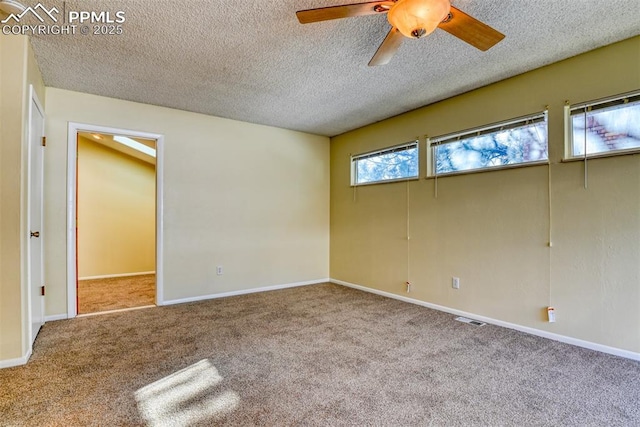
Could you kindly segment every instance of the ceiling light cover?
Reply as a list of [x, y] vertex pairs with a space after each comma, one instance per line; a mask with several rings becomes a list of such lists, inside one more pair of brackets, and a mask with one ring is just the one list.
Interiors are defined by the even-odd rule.
[[450, 10], [450, 4], [449, 0], [398, 0], [391, 8], [388, 13], [388, 19], [392, 26], [396, 28], [405, 36], [411, 38], [419, 38], [429, 34], [434, 31], [437, 27], [446, 17]]
[[19, 14], [25, 11], [26, 7], [16, 1], [12, 0], [5, 0], [0, 2], [0, 13], [3, 13], [7, 15], [12, 14]]

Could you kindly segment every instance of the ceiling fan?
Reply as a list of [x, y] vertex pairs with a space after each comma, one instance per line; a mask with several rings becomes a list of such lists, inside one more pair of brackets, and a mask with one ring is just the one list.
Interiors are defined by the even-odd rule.
[[299, 22], [303, 24], [349, 17], [388, 13], [387, 18], [392, 27], [368, 65], [373, 66], [387, 64], [401, 45], [403, 37], [414, 38], [420, 38], [433, 32], [436, 28], [440, 28], [481, 50], [486, 51], [504, 38], [503, 34], [451, 5], [449, 0], [388, 0], [303, 10], [296, 12]]

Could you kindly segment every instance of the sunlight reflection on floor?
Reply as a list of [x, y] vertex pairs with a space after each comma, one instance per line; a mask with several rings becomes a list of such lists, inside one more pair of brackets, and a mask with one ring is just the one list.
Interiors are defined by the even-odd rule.
[[216, 391], [215, 389], [221, 382], [223, 378], [207, 358], [155, 382], [136, 391], [135, 396], [139, 410], [144, 420], [151, 426], [182, 426], [204, 421], [218, 419], [234, 410], [239, 404], [239, 395], [233, 391]]

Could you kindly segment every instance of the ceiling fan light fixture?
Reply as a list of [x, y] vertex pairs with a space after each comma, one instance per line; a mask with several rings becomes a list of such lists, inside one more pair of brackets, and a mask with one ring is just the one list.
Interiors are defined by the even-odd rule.
[[2, 0], [0, 3], [0, 14], [5, 15], [15, 14], [16, 15], [21, 13], [25, 11], [26, 7], [20, 3], [14, 0]]
[[396, 28], [405, 36], [409, 38], [419, 38], [429, 34], [434, 31], [441, 22], [448, 16], [451, 7], [449, 0], [398, 0], [391, 8], [388, 13], [388, 19], [391, 25]]

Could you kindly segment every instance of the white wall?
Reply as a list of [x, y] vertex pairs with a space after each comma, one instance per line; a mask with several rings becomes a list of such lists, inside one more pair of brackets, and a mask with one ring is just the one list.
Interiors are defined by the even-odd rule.
[[[66, 209], [65, 205], [67, 128], [68, 121], [163, 134], [165, 138], [164, 163], [164, 295], [166, 301], [267, 286], [325, 279], [329, 276], [329, 138], [308, 134], [52, 88], [48, 88], [46, 107], [49, 144], [45, 167], [46, 227], [50, 232], [46, 243], [47, 315], [66, 314]], [[216, 276], [216, 265], [224, 265], [224, 275]]]

